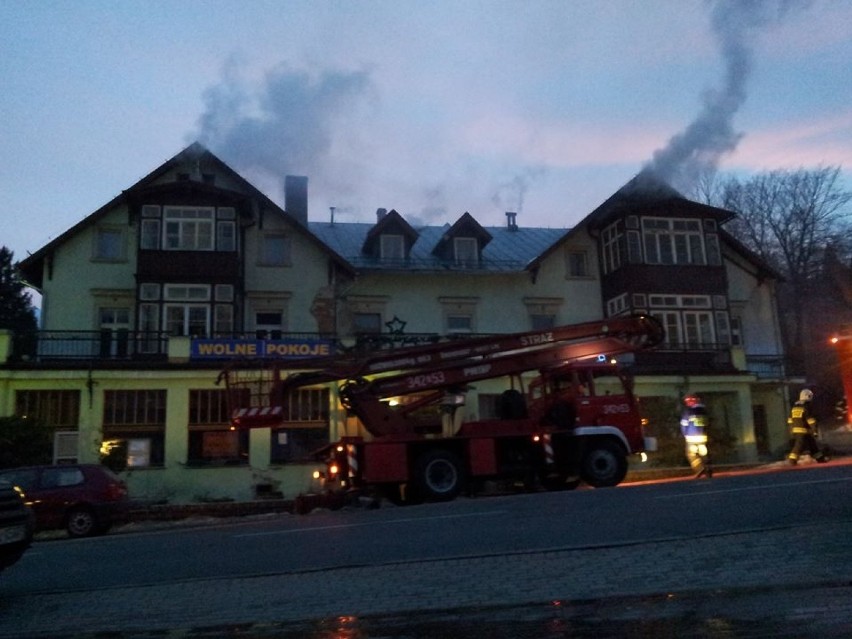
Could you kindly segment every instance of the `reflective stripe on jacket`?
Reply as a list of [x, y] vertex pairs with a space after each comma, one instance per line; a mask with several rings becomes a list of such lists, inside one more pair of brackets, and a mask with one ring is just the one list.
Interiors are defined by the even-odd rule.
[[811, 415], [809, 404], [806, 402], [797, 401], [793, 406], [791, 410], [790, 416], [787, 421], [791, 429], [792, 434], [812, 434], [815, 432], [816, 422], [815, 418]]
[[707, 442], [707, 434], [706, 430], [708, 421], [706, 408], [700, 404], [693, 407], [685, 409], [682, 414], [680, 422], [681, 432], [687, 443], [703, 444]]

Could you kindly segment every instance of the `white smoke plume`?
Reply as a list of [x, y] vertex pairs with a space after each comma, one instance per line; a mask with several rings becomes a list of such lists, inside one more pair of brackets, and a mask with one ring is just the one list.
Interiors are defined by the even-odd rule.
[[714, 3], [711, 15], [713, 31], [719, 44], [726, 72], [720, 89], [706, 91], [700, 113], [683, 131], [672, 137], [664, 148], [656, 151], [644, 171], [653, 173], [655, 177], [683, 192], [691, 191], [700, 176], [716, 168], [720, 159], [735, 149], [743, 134], [734, 131], [733, 118], [747, 99], [746, 87], [752, 68], [753, 46], [762, 29], [780, 21], [791, 8], [805, 4], [797, 0], [718, 0]]
[[198, 130], [194, 137], [243, 174], [279, 195], [283, 192], [283, 182], [286, 175], [307, 175], [313, 183], [333, 182], [337, 191], [346, 190], [347, 175], [354, 183], [358, 168], [350, 165], [342, 172], [340, 163], [331, 159], [335, 145], [339, 145], [347, 129], [346, 123], [356, 118], [373, 93], [372, 79], [367, 71], [348, 72], [329, 70], [314, 72], [294, 69], [283, 63], [267, 73], [259, 85], [248, 84], [241, 76], [239, 63], [232, 59], [225, 68], [220, 82], [204, 92], [205, 109], [198, 122]]
[[499, 185], [491, 200], [495, 207], [504, 211], [511, 211], [521, 214], [523, 210], [526, 195], [533, 183], [545, 173], [544, 168], [527, 168], [519, 174], [514, 176], [513, 178]]

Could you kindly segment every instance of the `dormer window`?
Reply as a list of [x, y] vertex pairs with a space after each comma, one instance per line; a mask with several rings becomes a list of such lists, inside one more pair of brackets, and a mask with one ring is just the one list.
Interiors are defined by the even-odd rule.
[[380, 258], [383, 260], [403, 260], [405, 257], [405, 245], [403, 236], [394, 234], [382, 234], [380, 237]]
[[369, 231], [362, 246], [363, 254], [373, 259], [399, 265], [409, 257], [413, 246], [418, 238], [418, 234], [402, 217], [397, 211], [384, 212], [380, 208], [378, 221]]
[[478, 223], [467, 211], [450, 227], [448, 227], [432, 250], [432, 254], [448, 264], [446, 266], [455, 266], [465, 268], [477, 268], [480, 264], [482, 252], [492, 239], [491, 234]]
[[454, 261], [458, 264], [464, 266], [474, 266], [478, 264], [478, 246], [476, 238], [464, 237], [457, 237], [453, 239], [454, 255]]

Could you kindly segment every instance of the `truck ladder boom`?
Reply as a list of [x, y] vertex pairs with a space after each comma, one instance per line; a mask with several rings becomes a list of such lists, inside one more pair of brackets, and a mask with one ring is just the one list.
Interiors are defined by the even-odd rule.
[[312, 372], [291, 374], [282, 384], [288, 389], [309, 385], [356, 378], [386, 372], [420, 374], [457, 363], [471, 362], [484, 358], [523, 352], [531, 353], [543, 349], [551, 349], [560, 343], [585, 342], [595, 339], [601, 340], [597, 353], [614, 354], [656, 346], [662, 341], [664, 333], [659, 321], [649, 315], [633, 315], [536, 331], [457, 340], [424, 346], [406, 347], [378, 352], [362, 358], [326, 358], [301, 361], [299, 367]]
[[378, 398], [383, 398], [444, 388], [463, 387], [470, 382], [522, 373], [604, 355], [609, 357], [634, 350], [633, 344], [614, 335], [594, 338], [572, 343], [556, 342], [540, 348], [492, 354], [462, 361], [451, 362], [444, 366], [429, 367], [425, 370], [376, 378], [361, 389], [369, 389], [370, 394]]

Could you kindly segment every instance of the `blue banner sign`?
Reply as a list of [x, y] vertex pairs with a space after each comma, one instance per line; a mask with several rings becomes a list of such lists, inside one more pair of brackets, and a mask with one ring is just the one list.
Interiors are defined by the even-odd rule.
[[274, 359], [296, 359], [329, 356], [333, 354], [333, 344], [331, 340], [290, 338], [275, 340], [241, 339], [192, 339], [190, 355], [192, 359], [267, 358]]

